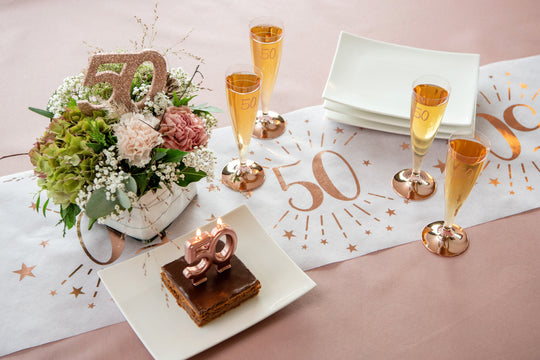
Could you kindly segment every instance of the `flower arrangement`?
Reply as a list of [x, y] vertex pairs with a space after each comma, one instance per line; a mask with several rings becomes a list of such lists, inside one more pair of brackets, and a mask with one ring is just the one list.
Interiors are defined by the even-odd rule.
[[[42, 205], [45, 209], [50, 200], [60, 206], [61, 221], [64, 225], [64, 232], [75, 225], [77, 217], [83, 210], [90, 219], [89, 228], [97, 221], [101, 223], [132, 209], [137, 200], [147, 193], [165, 187], [170, 190], [173, 183], [183, 187], [213, 174], [215, 157], [207, 147], [208, 139], [218, 120], [211, 114], [220, 110], [205, 104], [196, 106], [191, 103], [200, 89], [181, 68], [167, 70], [166, 85], [152, 97], [148, 96], [155, 75], [153, 62], [145, 62], [136, 69], [129, 91], [133, 103], [144, 101], [144, 107], [127, 110], [125, 106], [108, 101], [115, 88], [108, 83], [102, 82], [90, 87], [83, 86], [85, 72], [66, 78], [50, 98], [46, 110], [30, 109], [51, 119], [43, 136], [39, 138], [29, 153], [41, 190], [47, 193], [47, 201]], [[82, 99], [94, 104], [106, 104], [106, 106], [89, 114], [82, 111], [78, 104]], [[101, 64], [98, 71], [120, 73], [123, 64]], [[36, 204], [40, 207], [40, 196]]]

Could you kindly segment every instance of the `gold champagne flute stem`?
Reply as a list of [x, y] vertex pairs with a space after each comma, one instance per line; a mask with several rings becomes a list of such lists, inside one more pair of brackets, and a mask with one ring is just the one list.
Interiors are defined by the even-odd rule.
[[417, 178], [420, 177], [421, 171], [421, 169], [425, 156], [424, 156], [417, 154], [413, 151], [413, 159], [412, 172], [412, 176]]

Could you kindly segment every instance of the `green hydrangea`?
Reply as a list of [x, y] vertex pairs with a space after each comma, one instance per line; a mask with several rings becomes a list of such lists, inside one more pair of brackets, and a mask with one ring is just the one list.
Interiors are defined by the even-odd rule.
[[111, 134], [112, 130], [112, 125], [117, 120], [106, 117], [104, 111], [97, 111], [91, 116], [87, 116], [81, 113], [75, 105], [70, 105], [62, 116], [51, 121], [43, 136], [39, 139], [30, 153], [30, 159], [39, 177], [38, 184], [55, 203], [65, 208], [75, 201], [80, 190], [92, 184], [95, 173], [95, 168], [102, 155], [101, 149], [115, 143]]

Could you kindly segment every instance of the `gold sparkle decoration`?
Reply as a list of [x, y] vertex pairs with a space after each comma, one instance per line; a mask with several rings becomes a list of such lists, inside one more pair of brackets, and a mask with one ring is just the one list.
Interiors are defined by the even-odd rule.
[[304, 250], [307, 250], [307, 245], [303, 244], [305, 245], [303, 245], [300, 247]]
[[289, 231], [284, 230], [285, 234], [281, 236], [283, 237], [287, 237], [289, 241], [292, 237], [296, 237], [296, 235], [294, 235], [293, 230]]
[[43, 247], [44, 249], [48, 244], [49, 246], [49, 240], [43, 240], [45, 241], [41, 241], [39, 245]]
[[527, 89], [528, 87], [528, 85], [523, 83], [520, 83], [521, 90], [522, 89]]
[[49, 295], [54, 296], [58, 295], [57, 294], [56, 290], [51, 290], [49, 294]]
[[32, 270], [38, 265], [31, 266], [29, 267], [24, 264], [26, 263], [22, 263], [21, 268], [21, 269], [14, 271], [11, 272], [21, 275], [20, 276], [19, 281], [21, 281], [27, 276], [35, 277], [35, 276], [32, 272]]
[[351, 254], [354, 251], [359, 251], [355, 248], [358, 246], [356, 245], [349, 244], [349, 245], [346, 249], [350, 251]]
[[83, 287], [76, 288], [72, 286], [73, 291], [69, 294], [73, 294], [75, 297], [76, 298], [80, 295], [85, 294], [82, 290]]
[[402, 149], [404, 151], [408, 149], [409, 149], [409, 144], [404, 142], [400, 145], [399, 145]]
[[526, 188], [528, 189], [526, 190], [533, 191], [534, 188], [531, 186], [527, 186]]
[[496, 188], [497, 186], [498, 185], [502, 183], [498, 181], [498, 178], [492, 179], [491, 177], [490, 180], [489, 184], [493, 184]]
[[326, 239], [322, 239], [321, 242], [321, 244], [326, 245], [328, 244], [328, 241]]
[[440, 169], [441, 175], [445, 170], [445, 163], [439, 160], [437, 160], [438, 162], [438, 164], [433, 166], [433, 167], [438, 168]]
[[341, 133], [345, 132], [343, 131], [345, 130], [339, 127], [337, 127], [333, 130], [335, 130], [336, 134]]
[[386, 229], [388, 231], [392, 231], [393, 229], [393, 227], [389, 226], [387, 226]]
[[363, 163], [366, 167], [367, 166], [372, 165], [369, 160], [364, 160]]
[[30, 208], [34, 211], [38, 210], [37, 209], [37, 204], [34, 202], [33, 201], [29, 207]]
[[89, 304], [88, 307], [89, 309], [93, 309], [95, 306], [95, 304], [93, 303]]
[[514, 195], [516, 193], [512, 190], [508, 193], [510, 193], [510, 195]]
[[367, 235], [371, 235], [371, 231], [370, 230], [366, 230], [365, 233]]
[[386, 212], [389, 216], [396, 215], [395, 210], [393, 209], [388, 208], [388, 210]]

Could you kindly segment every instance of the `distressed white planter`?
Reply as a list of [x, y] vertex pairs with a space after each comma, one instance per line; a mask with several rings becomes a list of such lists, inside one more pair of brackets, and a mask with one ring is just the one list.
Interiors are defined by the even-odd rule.
[[150, 191], [143, 196], [133, 207], [131, 212], [125, 211], [116, 219], [107, 219], [104, 224], [129, 236], [141, 240], [147, 240], [151, 239], [157, 235], [173, 222], [184, 210], [195, 196], [197, 192], [196, 183], [192, 183], [185, 187], [181, 187], [174, 184], [171, 188], [172, 192], [165, 188], [159, 189], [155, 192]]

